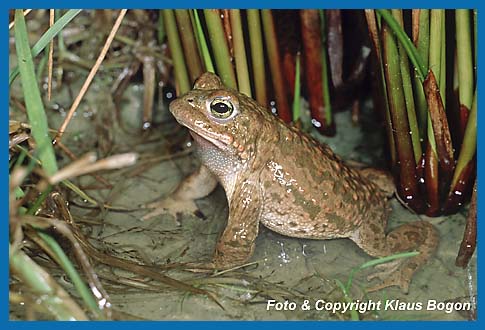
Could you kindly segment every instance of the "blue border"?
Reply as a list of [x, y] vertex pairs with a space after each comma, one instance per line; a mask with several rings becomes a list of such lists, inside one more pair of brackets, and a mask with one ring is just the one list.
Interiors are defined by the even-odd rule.
[[[183, 329], [190, 327], [217, 329], [224, 329], [228, 327], [235, 329], [249, 328], [262, 329], [277, 327], [281, 329], [289, 329], [295, 327], [313, 329], [325, 327], [340, 327], [358, 329], [365, 327], [373, 327], [380, 328], [392, 326], [398, 329], [413, 327], [440, 328], [444, 327], [461, 328], [477, 328], [483, 325], [483, 313], [480, 307], [478, 313], [478, 321], [474, 322], [411, 322], [372, 322], [316, 322], [312, 321], [300, 322], [244, 322], [240, 321], [230, 322], [177, 322], [169, 321], [161, 322], [121, 322], [70, 323], [69, 327], [78, 328], [91, 327], [137, 329], [148, 327], [168, 327], [172, 329]], [[230, 2], [218, 0], [211, 0], [203, 3], [184, 1], [177, 2], [177, 8], [222, 8], [226, 7], [239, 8], [343, 8], [417, 8], [425, 6], [431, 8], [478, 8], [481, 13], [482, 1], [414, 1], [360, 1], [356, 0], [346, 1], [338, 1], [334, 0], [320, 1], [309, 0], [301, 1], [259, 1], [251, 0]], [[0, 96], [6, 107], [0, 114], [2, 123], [2, 132], [7, 136], [8, 110], [8, 30], [4, 27], [8, 26], [8, 10], [13, 5], [17, 8], [78, 8], [81, 3], [84, 8], [149, 8], [172, 7], [174, 3], [168, 2], [145, 0], [135, 2], [121, 1], [99, 1], [85, 0], [81, 2], [69, 0], [65, 1], [38, 1], [26, 0], [8, 1], [2, 0], [0, 4], [1, 9], [0, 22], [2, 29], [2, 44], [6, 49], [0, 53], [4, 69], [4, 88], [0, 88]], [[1, 274], [3, 299], [0, 299], [1, 309], [0, 328], [4, 329], [16, 327], [26, 329], [36, 327], [51, 327], [56, 328], [66, 326], [61, 322], [8, 322], [8, 315], [8, 250], [6, 242], [8, 241], [8, 154], [4, 153], [0, 165], [1, 175], [0, 195], [4, 207], [1, 208], [3, 224], [0, 228], [0, 233], [3, 243], [0, 249], [3, 256], [2, 270]], [[479, 39], [478, 60], [478, 81], [482, 81], [483, 74], [481, 57], [483, 46]], [[477, 142], [477, 151], [481, 156], [483, 133], [478, 129]], [[478, 215], [482, 214], [485, 197], [478, 193]], [[484, 36], [484, 25], [479, 18], [478, 35]], [[485, 116], [479, 109], [478, 114], [478, 127], [480, 128]], [[477, 157], [479, 170], [483, 162], [481, 157]], [[481, 251], [477, 251], [477, 255], [481, 255]], [[482, 103], [479, 95], [479, 105]]]
[[[4, 323], [4, 320], [8, 320], [8, 273], [8, 247], [7, 242], [9, 242], [8, 233], [9, 206], [8, 175], [8, 151], [4, 154], [0, 153], [1, 160], [0, 165], [1, 180], [0, 189], [0, 201], [2, 201], [2, 206], [0, 210], [3, 225], [0, 227], [1, 241], [5, 242], [1, 247], [1, 259], [5, 261], [0, 264], [2, 270], [0, 274], [2, 286], [1, 291], [5, 298], [0, 298], [1, 314], [1, 318], [0, 322]], [[7, 140], [1, 140], [6, 145], [0, 150], [8, 150], [7, 139], [8, 131], [7, 124], [9, 119], [8, 94], [8, 79], [2, 81], [3, 88], [0, 88], [0, 98], [6, 107], [0, 114], [1, 118], [0, 121], [2, 124], [0, 127], [2, 134], [5, 134]], [[0, 53], [2, 59], [0, 63], [5, 68], [5, 72], [9, 72], [8, 50], [9, 50], [8, 37], [8, 29], [1, 29], [1, 36], [2, 44], [6, 49]], [[0, 26], [8, 26], [8, 13], [2, 10], [0, 16]], [[4, 5], [1, 3], [2, 9]]]
[[237, 1], [217, 0], [207, 0], [202, 2], [196, 1], [176, 1], [177, 6], [171, 1], [162, 1], [144, 0], [133, 2], [124, 0], [118, 1], [96, 1], [90, 0], [82, 1], [82, 3], [70, 0], [64, 1], [60, 0], [48, 1], [17, 0], [6, 4], [11, 5], [15, 4], [15, 8], [45, 8], [48, 6], [52, 8], [78, 8], [81, 3], [83, 8], [228, 8], [242, 8], [240, 9], [255, 8], [290, 9], [313, 8], [330, 8], [347, 9], [370, 8], [476, 8], [480, 8], [480, 1], [475, 0], [471, 1], [465, 1], [447, 0], [439, 1], [435, 0], [421, 1], [412, 0], [408, 1], [362, 0], [342, 0], [344, 1], [332, 0], [321, 1], [313, 0], [293, 1], [283, 0], [275, 1], [255, 0]]

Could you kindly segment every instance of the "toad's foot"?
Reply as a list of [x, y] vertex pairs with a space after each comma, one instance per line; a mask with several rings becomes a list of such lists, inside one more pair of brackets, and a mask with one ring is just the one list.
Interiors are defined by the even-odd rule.
[[376, 278], [382, 282], [366, 290], [369, 292], [371, 292], [383, 289], [392, 286], [399, 286], [402, 292], [406, 294], [408, 293], [411, 280], [412, 276], [416, 269], [416, 264], [408, 259], [399, 259], [387, 263], [378, 265], [374, 268], [378, 269], [375, 273], [371, 274], [366, 278], [369, 281]]
[[414, 273], [431, 258], [437, 247], [439, 239], [437, 230], [429, 223], [425, 221], [416, 221], [401, 225], [393, 230], [385, 237], [382, 224], [376, 223], [372, 223], [367, 227], [363, 228], [353, 240], [368, 253], [376, 257], [382, 257], [409, 251], [419, 251], [418, 255], [404, 259], [397, 259], [389, 263], [383, 264], [376, 266], [379, 271], [375, 274], [371, 275], [368, 279], [378, 278], [383, 282], [368, 291], [375, 291], [384, 288], [396, 285], [406, 294], [409, 290], [409, 285]]
[[[195, 200], [206, 196], [213, 191], [217, 184], [217, 180], [209, 170], [204, 166], [200, 166], [198, 170], [183, 180], [171, 195], [156, 202], [144, 205], [143, 208], [155, 209], [141, 218], [142, 221], [149, 219], [161, 214], [167, 213], [173, 215], [177, 220], [177, 214], [194, 214], [201, 218], [205, 218], [195, 203]], [[176, 220], [177, 224], [181, 224]]]
[[[154, 209], [142, 217], [141, 220], [144, 221], [152, 218], [159, 215], [164, 214], [171, 214], [176, 220], [178, 214], [195, 214], [200, 213], [198, 208], [193, 199], [180, 199], [169, 196], [158, 201], [144, 205], [143, 208]], [[177, 225], [180, 225], [179, 221], [175, 220]]]

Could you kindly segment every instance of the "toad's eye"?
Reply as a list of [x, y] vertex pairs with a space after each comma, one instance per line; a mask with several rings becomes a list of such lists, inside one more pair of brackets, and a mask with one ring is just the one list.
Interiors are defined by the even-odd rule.
[[222, 119], [225, 119], [229, 117], [234, 111], [234, 105], [229, 101], [225, 99], [216, 98], [210, 103], [210, 107], [211, 113], [214, 117]]

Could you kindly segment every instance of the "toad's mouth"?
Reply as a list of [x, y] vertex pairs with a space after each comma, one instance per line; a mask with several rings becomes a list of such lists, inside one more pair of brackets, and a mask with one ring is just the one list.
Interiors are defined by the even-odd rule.
[[205, 131], [202, 134], [193, 129], [189, 129], [189, 132], [193, 138], [199, 145], [204, 146], [208, 146], [209, 143], [219, 149], [226, 149], [230, 146], [232, 138], [230, 136], [226, 136], [213, 133]]

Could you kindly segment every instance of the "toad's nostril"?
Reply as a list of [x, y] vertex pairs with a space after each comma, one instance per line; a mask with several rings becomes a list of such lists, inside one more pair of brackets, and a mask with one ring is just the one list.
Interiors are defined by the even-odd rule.
[[189, 98], [188, 97], [187, 102], [192, 103], [194, 102], [194, 99], [193, 98]]

